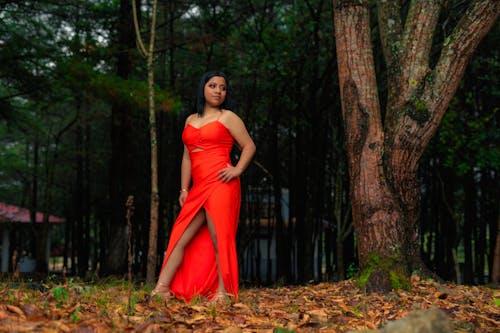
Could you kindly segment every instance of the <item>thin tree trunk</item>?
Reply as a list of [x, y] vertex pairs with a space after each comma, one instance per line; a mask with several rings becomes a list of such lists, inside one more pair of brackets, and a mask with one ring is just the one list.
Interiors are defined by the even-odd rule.
[[153, 60], [155, 44], [156, 19], [157, 11], [157, 0], [153, 0], [151, 18], [150, 37], [148, 50], [144, 49], [139, 29], [137, 17], [136, 4], [135, 0], [133, 0], [134, 19], [136, 35], [140, 50], [147, 56], [148, 90], [149, 127], [150, 131], [151, 167], [151, 189], [149, 242], [147, 262], [147, 266], [146, 281], [153, 282], [155, 278], [156, 272], [158, 233], [159, 198], [158, 189], [158, 145], [157, 134], [156, 117], [154, 96], [154, 69]]
[[484, 170], [481, 179], [481, 191], [482, 195], [481, 202], [481, 215], [485, 225], [489, 231], [489, 238], [488, 247], [486, 251], [489, 255], [488, 265], [490, 281], [494, 283], [500, 283], [500, 208], [498, 205], [498, 199], [500, 196], [500, 186], [492, 186], [492, 184], [499, 184], [499, 174], [488, 168]]
[[39, 133], [37, 129], [35, 129], [35, 137], [33, 145], [33, 165], [31, 197], [30, 211], [31, 231], [31, 237], [33, 244], [36, 244], [37, 234], [36, 218], [36, 214], [38, 207], [38, 177], [39, 155], [39, 148], [40, 144], [39, 140]]
[[[483, 219], [479, 218], [477, 221], [479, 222], [476, 228], [475, 237], [475, 266], [474, 273], [476, 278], [476, 282], [479, 286], [485, 283], [485, 267], [487, 248], [486, 227], [486, 223], [481, 223]], [[476, 194], [477, 197], [477, 191]]]
[[79, 276], [83, 277], [88, 267], [85, 262], [85, 252], [88, 245], [85, 241], [84, 237], [83, 216], [83, 193], [84, 195], [83, 186], [83, 155], [82, 157], [83, 145], [82, 130], [81, 123], [78, 123], [76, 130], [76, 143], [75, 145], [77, 150], [76, 161], [76, 173], [74, 199], [74, 205], [76, 229], [76, 233], [77, 241], [76, 245], [78, 258], [78, 267], [77, 271]]
[[[87, 118], [85, 116], [84, 125], [85, 132], [84, 139], [84, 147], [83, 151], [84, 157], [84, 167], [85, 165], [84, 174], [83, 189], [84, 193], [83, 197], [84, 201], [83, 207], [84, 223], [84, 228], [85, 242], [87, 246], [85, 254], [85, 258], [88, 267], [88, 262], [91, 257], [92, 250], [96, 252], [95, 242], [91, 242], [91, 193], [90, 182], [91, 178], [90, 157], [90, 141], [91, 129], [90, 124]], [[97, 232], [97, 228], [93, 230], [95, 235]], [[95, 260], [90, 261], [95, 265]], [[94, 266], [90, 268], [94, 271]]]
[[474, 265], [473, 246], [473, 242], [477, 242], [475, 235], [476, 223], [477, 215], [475, 207], [476, 203], [475, 186], [473, 177], [474, 177], [473, 171], [472, 171], [464, 175], [464, 191], [465, 195], [464, 210], [463, 236], [464, 252], [464, 260], [463, 283], [472, 285], [474, 276]]
[[266, 283], [270, 283], [272, 280], [272, 275], [273, 267], [272, 263], [271, 252], [272, 244], [274, 240], [273, 233], [274, 228], [275, 230], [275, 219], [273, 219], [273, 210], [271, 206], [273, 192], [271, 188], [266, 191], [267, 201], [266, 199], [267, 205], [267, 209], [266, 216], [268, 217], [267, 234], [267, 240], [266, 255], [267, 253], [266, 262]]
[[491, 277], [491, 282], [496, 283], [500, 283], [500, 232], [498, 232], [499, 229], [500, 231], [500, 212], [499, 212], [497, 220], [497, 236], [496, 234], [495, 248], [493, 256], [493, 261]]

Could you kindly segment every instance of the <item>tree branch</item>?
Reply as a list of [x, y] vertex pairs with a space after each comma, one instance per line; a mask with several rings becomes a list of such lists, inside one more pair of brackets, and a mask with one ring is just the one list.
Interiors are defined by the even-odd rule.
[[433, 130], [440, 123], [441, 119], [445, 112], [450, 101], [455, 93], [459, 83], [470, 60], [479, 43], [492, 27], [498, 18], [500, 13], [500, 2], [496, 0], [476, 0], [470, 6], [455, 28], [451, 35], [444, 42], [440, 58], [432, 74], [432, 80], [425, 88], [423, 95], [427, 102], [433, 106], [430, 108], [431, 116], [431, 120], [428, 124], [429, 130]]
[[401, 41], [401, 76], [400, 80], [403, 93], [400, 96], [400, 103], [406, 102], [417, 89], [422, 80], [429, 71], [429, 57], [433, 39], [433, 35], [438, 21], [441, 5], [441, 1], [437, 0], [415, 0], [411, 2], [403, 33]]
[[142, 56], [146, 57], [148, 53], [147, 52], [142, 40], [139, 27], [137, 13], [136, 2], [137, 1], [133, 0], [132, 6], [133, 14], [133, 19], [136, 36], [137, 46]]
[[[401, 9], [399, 1], [389, 1], [386, 0], [377, 2], [378, 20], [380, 35], [385, 62], [388, 68], [393, 68], [397, 63], [399, 57], [398, 55], [400, 48], [402, 29], [402, 25], [400, 11]], [[394, 71], [388, 70], [389, 74]]]
[[[412, 0], [402, 33], [400, 43], [397, 54], [400, 58], [396, 68], [388, 68], [389, 72], [393, 71], [392, 77], [389, 73], [388, 88], [388, 97], [385, 124], [386, 136], [386, 146], [392, 147], [395, 141], [401, 140], [405, 132], [418, 131], [420, 124], [426, 121], [428, 117], [419, 118], [421, 114], [414, 114], [407, 120], [401, 110], [406, 110], [408, 103], [412, 107], [416, 100], [420, 100], [426, 77], [429, 72], [429, 57], [433, 38], [433, 34], [437, 24], [441, 5], [439, 0]], [[386, 6], [394, 6], [393, 1]]]
[[[494, 24], [499, 15], [500, 3], [496, 0], [476, 0], [470, 6], [459, 22], [450, 36], [444, 41], [440, 58], [434, 70], [427, 72], [425, 76], [418, 79], [416, 75], [420, 69], [403, 77], [403, 83], [410, 78], [417, 79], [417, 85], [409, 97], [397, 100], [403, 102], [394, 110], [399, 110], [402, 117], [397, 123], [396, 130], [387, 137], [394, 138], [389, 142], [394, 148], [400, 150], [399, 158], [392, 159], [391, 164], [394, 166], [402, 163], [407, 164], [407, 168], [415, 170], [418, 166], [418, 161], [435, 133], [453, 97], [464, 74], [466, 67], [479, 43]], [[414, 68], [422, 64], [418, 61], [414, 60], [410, 66]]]

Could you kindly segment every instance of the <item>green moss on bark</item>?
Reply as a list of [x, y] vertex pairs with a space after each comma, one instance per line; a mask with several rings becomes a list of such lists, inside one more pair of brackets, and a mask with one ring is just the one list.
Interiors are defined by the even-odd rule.
[[412, 98], [409, 102], [406, 103], [404, 111], [404, 114], [408, 116], [415, 121], [416, 121], [419, 126], [423, 126], [430, 118], [430, 113], [424, 102], [420, 99], [416, 98]]
[[387, 292], [391, 290], [398, 290], [402, 289], [407, 290], [411, 289], [410, 279], [405, 267], [401, 262], [394, 257], [384, 257], [379, 254], [373, 253], [369, 257], [365, 264], [365, 266], [360, 272], [357, 282], [357, 286], [370, 292]]

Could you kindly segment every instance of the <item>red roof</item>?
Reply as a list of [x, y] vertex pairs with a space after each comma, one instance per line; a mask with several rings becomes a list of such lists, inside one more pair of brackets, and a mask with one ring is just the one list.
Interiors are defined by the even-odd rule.
[[[0, 223], [5, 222], [10, 222], [29, 223], [31, 222], [30, 217], [30, 212], [28, 209], [12, 205], [10, 205], [0, 202]], [[51, 215], [49, 217], [49, 223], [64, 223], [65, 219]], [[36, 222], [39, 223], [43, 222], [43, 213], [37, 211], [36, 216]]]

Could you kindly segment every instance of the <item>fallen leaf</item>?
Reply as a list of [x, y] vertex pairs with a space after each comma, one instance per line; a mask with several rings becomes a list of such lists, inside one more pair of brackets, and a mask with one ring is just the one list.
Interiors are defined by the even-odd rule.
[[323, 309], [315, 309], [317, 310], [313, 310], [307, 311], [307, 313], [312, 316], [311, 317], [317, 321], [322, 322], [327, 322], [328, 320], [328, 316], [327, 312]]
[[26, 317], [24, 313], [19, 307], [11, 305], [6, 305], [7, 310], [9, 310], [9, 311], [17, 314], [21, 317], [24, 318]]

